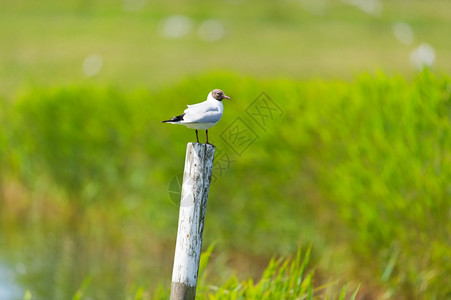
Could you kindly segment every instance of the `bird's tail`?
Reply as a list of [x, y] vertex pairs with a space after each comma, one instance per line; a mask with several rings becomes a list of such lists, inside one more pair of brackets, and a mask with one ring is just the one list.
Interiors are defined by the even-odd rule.
[[172, 117], [170, 120], [165, 120], [161, 122], [163, 123], [169, 123], [174, 122], [183, 121], [183, 116], [184, 118], [185, 113], [177, 116]]

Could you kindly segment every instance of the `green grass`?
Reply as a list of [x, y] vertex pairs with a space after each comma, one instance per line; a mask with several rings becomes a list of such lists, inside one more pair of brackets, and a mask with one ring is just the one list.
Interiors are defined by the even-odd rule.
[[[241, 281], [235, 276], [233, 276], [221, 286], [216, 286], [208, 285], [206, 281], [208, 275], [206, 267], [213, 249], [211, 246], [206, 252], [202, 254], [202, 259], [200, 263], [200, 277], [196, 291], [196, 299], [203, 299], [217, 300], [224, 299], [341, 299], [355, 299], [358, 292], [358, 287], [352, 293], [346, 292], [346, 286], [341, 289], [335, 287], [331, 284], [322, 286], [314, 286], [314, 271], [307, 269], [310, 257], [310, 248], [304, 255], [299, 248], [294, 258], [278, 259], [271, 259], [267, 267], [258, 281], [254, 283], [252, 279]], [[153, 297], [153, 299], [169, 299], [169, 293], [168, 289], [160, 288]], [[134, 299], [144, 299], [142, 290], [138, 289]], [[339, 291], [336, 295], [331, 294], [330, 289], [333, 287]]]
[[[341, 300], [346, 299], [352, 300], [356, 298], [358, 291], [358, 286], [353, 292], [347, 292], [347, 288], [345, 285], [335, 296], [331, 292], [331, 288], [336, 288], [334, 283], [322, 286], [314, 287], [314, 270], [307, 270], [310, 257], [310, 248], [304, 255], [299, 248], [294, 258], [278, 259], [271, 259], [261, 278], [258, 282], [254, 283], [252, 279], [241, 281], [235, 276], [233, 276], [221, 286], [216, 286], [208, 284], [207, 280], [208, 276], [208, 265], [213, 249], [212, 245], [201, 256], [200, 267], [199, 272], [200, 276], [197, 284], [196, 295], [196, 299], [208, 299], [212, 300], [229, 299], [324, 299], [330, 300], [335, 299]], [[124, 299], [130, 300], [163, 299], [170, 299], [170, 290], [166, 287], [159, 286], [157, 290], [152, 294], [144, 287], [132, 286]], [[82, 299], [90, 283], [90, 278], [86, 278], [80, 287], [72, 298], [74, 300]], [[31, 293], [27, 291], [23, 299], [32, 299]]]
[[[86, 294], [108, 295], [108, 288], [114, 283], [114, 293], [126, 293], [132, 283], [153, 290], [158, 282], [149, 278], [159, 278], [164, 287], [169, 284], [172, 261], [169, 249], [174, 248], [178, 208], [169, 200], [167, 188], [172, 178], [182, 171], [186, 142], [194, 141], [194, 133], [189, 129], [161, 124], [161, 120], [178, 113], [185, 103], [195, 103], [213, 87], [222, 87], [233, 100], [225, 103], [224, 119], [211, 130], [210, 136], [219, 153], [227, 154], [234, 161], [221, 173], [215, 164], [216, 180], [211, 187], [204, 234], [206, 246], [215, 242], [218, 255], [210, 269], [208, 284], [236, 291], [238, 298], [253, 299], [252, 293], [264, 292], [264, 281], [248, 282], [247, 277], [259, 278], [269, 257], [292, 254], [300, 245], [312, 244], [313, 250], [310, 260], [319, 275], [313, 289], [337, 280], [361, 284], [361, 296], [403, 299], [446, 299], [450, 294], [450, 215], [451, 80], [426, 71], [412, 79], [382, 75], [362, 75], [350, 82], [332, 81], [259, 80], [230, 74], [209, 74], [188, 79], [167, 89], [126, 91], [115, 88], [80, 86], [23, 90], [12, 102], [2, 102], [0, 142], [1, 182], [0, 223], [4, 234], [0, 242], [12, 261], [22, 261], [31, 254], [25, 249], [34, 249], [44, 266], [34, 269], [37, 275], [45, 271], [52, 286], [55, 273], [61, 281], [68, 280], [67, 293], [72, 296], [87, 276], [92, 278]], [[230, 140], [221, 138], [223, 132], [239, 116], [259, 137], [240, 157], [227, 146]], [[283, 110], [261, 129], [246, 113], [246, 109], [263, 90]], [[32, 294], [36, 294], [31, 275], [24, 274], [21, 280]], [[268, 266], [272, 270], [288, 266], [273, 262]], [[239, 272], [239, 279], [230, 279], [234, 272]]]

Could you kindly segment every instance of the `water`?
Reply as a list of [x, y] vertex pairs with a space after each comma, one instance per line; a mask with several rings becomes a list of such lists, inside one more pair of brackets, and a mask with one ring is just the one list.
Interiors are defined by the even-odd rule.
[[22, 300], [25, 293], [25, 291], [15, 280], [16, 275], [16, 271], [10, 266], [4, 262], [0, 262], [0, 300]]
[[115, 232], [109, 232], [104, 229], [86, 227], [74, 228], [61, 226], [55, 228], [37, 225], [30, 226], [2, 228], [0, 223], [0, 300], [10, 300], [23, 299], [26, 291], [30, 294], [33, 300], [72, 299], [78, 290], [83, 292], [83, 299], [109, 300], [126, 299], [127, 295], [133, 295], [138, 288], [142, 287], [151, 293], [160, 283], [169, 286], [171, 278], [173, 247], [172, 243], [168, 243], [166, 247], [160, 243], [153, 246], [149, 240], [143, 237], [141, 243], [132, 243], [130, 237], [125, 237]]

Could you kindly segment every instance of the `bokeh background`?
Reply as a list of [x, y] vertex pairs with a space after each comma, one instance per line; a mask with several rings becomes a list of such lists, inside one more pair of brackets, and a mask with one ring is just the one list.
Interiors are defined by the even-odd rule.
[[[271, 257], [290, 256], [299, 249], [312, 248], [310, 268], [315, 270], [315, 296], [321, 299], [323, 290], [338, 294], [346, 283], [352, 292], [360, 283], [358, 299], [446, 299], [451, 297], [451, 230], [449, 225], [451, 190], [451, 80], [451, 2], [444, 0], [335, 0], [264, 1], [246, 0], [201, 1], [100, 0], [32, 1], [3, 0], [0, 9], [0, 299], [151, 299], [157, 290], [163, 296], [169, 288], [178, 218], [177, 195], [184, 162], [186, 143], [194, 141], [194, 131], [159, 122], [182, 112], [185, 105], [202, 101], [213, 88], [222, 88], [233, 100], [225, 102], [225, 116], [209, 135], [217, 150], [204, 234], [204, 246], [214, 245], [203, 290], [207, 295], [232, 277], [258, 280]], [[244, 129], [243, 140], [232, 134]]]
[[24, 86], [43, 86], [81, 83], [112, 84], [128, 88], [136, 86], [154, 88], [173, 83], [190, 76], [211, 71], [228, 71], [260, 78], [272, 77], [313, 78], [352, 78], [363, 71], [383, 70], [383, 72], [408, 75], [423, 62], [441, 72], [449, 71], [451, 64], [450, 53], [449, 1], [402, 1], [357, 0], [335, 1], [320, 0], [266, 1], [226, 0], [222, 1], [158, 1], [136, 0], [110, 1], [12, 1], [6, 0], [1, 2], [1, 53], [0, 88], [3, 93], [9, 94]]

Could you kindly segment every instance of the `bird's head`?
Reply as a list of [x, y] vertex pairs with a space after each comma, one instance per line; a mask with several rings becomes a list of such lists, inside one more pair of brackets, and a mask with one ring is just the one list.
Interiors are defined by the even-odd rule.
[[214, 89], [211, 93], [211, 96], [215, 99], [219, 101], [222, 101], [224, 99], [230, 99], [228, 100], [232, 99], [226, 95], [225, 94], [222, 90], [218, 89]]

